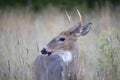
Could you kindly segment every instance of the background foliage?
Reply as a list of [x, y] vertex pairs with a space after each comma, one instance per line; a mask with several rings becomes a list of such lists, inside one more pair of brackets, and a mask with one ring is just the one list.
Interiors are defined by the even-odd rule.
[[[84, 37], [80, 37], [77, 44], [79, 49], [80, 59], [76, 64], [79, 62], [81, 65], [82, 70], [81, 72], [83, 75], [83, 80], [120, 80], [120, 0], [0, 0], [0, 80], [32, 80], [32, 71], [34, 62], [36, 58], [40, 53], [41, 55], [40, 51], [49, 41], [55, 37], [62, 31], [66, 30], [71, 27], [75, 25], [79, 20], [77, 13], [75, 8], [78, 8], [80, 11], [83, 19], [83, 23], [92, 22], [93, 25], [89, 34]], [[69, 24], [64, 11], [66, 9], [71, 16], [72, 23]], [[41, 11], [39, 12], [35, 12], [33, 11]], [[67, 9], [72, 9], [70, 10]]]
[[95, 8], [96, 6], [100, 8], [105, 5], [107, 4], [105, 3], [110, 3], [111, 5], [115, 7], [119, 5], [120, 4], [120, 0], [0, 0], [0, 8], [4, 9], [9, 7], [10, 9], [10, 7], [13, 8], [14, 7], [15, 8], [28, 7], [28, 6], [33, 10], [39, 10], [43, 9], [48, 5], [54, 5], [61, 8], [62, 9], [70, 9], [77, 6], [81, 7], [85, 7], [91, 9]]

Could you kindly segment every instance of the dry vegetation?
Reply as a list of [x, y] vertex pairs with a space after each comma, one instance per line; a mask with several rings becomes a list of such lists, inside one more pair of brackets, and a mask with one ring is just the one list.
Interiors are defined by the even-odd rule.
[[[59, 9], [53, 8], [49, 8], [44, 10], [40, 13], [34, 13], [30, 11], [20, 10], [14, 10], [0, 11], [0, 80], [32, 80], [31, 75], [33, 63], [39, 52], [42, 47], [54, 37], [58, 35], [61, 31], [65, 30], [70, 27], [72, 27], [75, 23], [79, 21], [78, 16], [74, 10], [68, 13], [70, 13], [72, 17], [72, 22], [73, 23], [69, 24], [66, 18], [65, 13], [60, 11]], [[88, 35], [84, 37], [80, 37], [78, 41], [78, 43], [80, 54], [80, 59], [79, 63], [81, 63], [83, 71], [82, 75], [83, 73], [84, 80], [120, 80], [120, 28], [120, 14], [119, 16], [120, 11], [116, 11], [116, 10], [112, 11], [109, 7], [102, 8], [104, 9], [93, 11], [88, 12], [84, 11], [80, 13], [82, 14], [84, 21], [84, 23], [91, 21], [93, 24], [92, 29]]]

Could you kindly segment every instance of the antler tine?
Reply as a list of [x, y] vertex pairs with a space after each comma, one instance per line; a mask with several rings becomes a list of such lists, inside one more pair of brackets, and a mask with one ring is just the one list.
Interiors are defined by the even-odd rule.
[[76, 9], [80, 19], [80, 23], [82, 24], [82, 17], [79, 10], [77, 9]]
[[71, 17], [65, 9], [65, 11], [66, 15], [69, 22], [70, 24], [71, 22]]

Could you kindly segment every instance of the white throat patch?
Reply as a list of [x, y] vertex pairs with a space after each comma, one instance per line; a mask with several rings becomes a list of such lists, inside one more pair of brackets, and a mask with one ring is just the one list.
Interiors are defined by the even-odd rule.
[[62, 58], [64, 62], [70, 62], [72, 59], [72, 55], [70, 51], [62, 51], [57, 54]]

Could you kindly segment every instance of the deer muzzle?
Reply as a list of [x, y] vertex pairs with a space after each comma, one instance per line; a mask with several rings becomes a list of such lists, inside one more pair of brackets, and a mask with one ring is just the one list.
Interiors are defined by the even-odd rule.
[[52, 52], [47, 51], [44, 47], [41, 51], [41, 52], [44, 56], [46, 54], [51, 55]]

